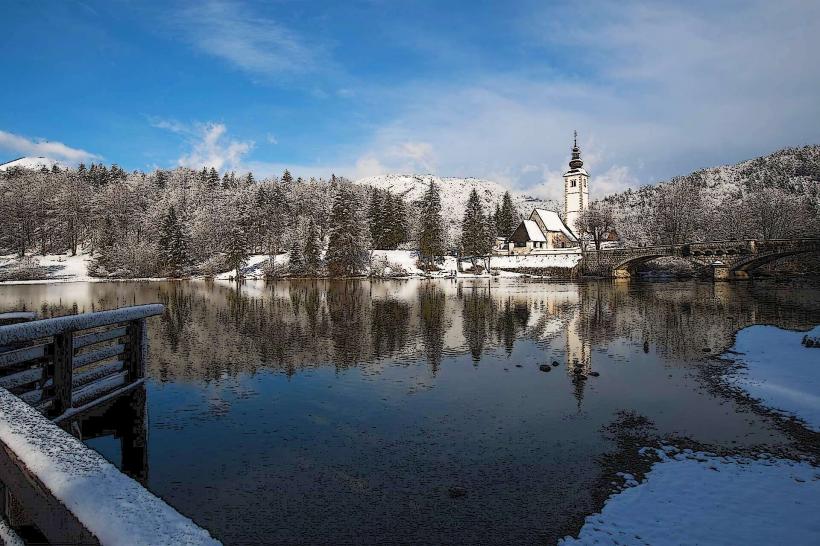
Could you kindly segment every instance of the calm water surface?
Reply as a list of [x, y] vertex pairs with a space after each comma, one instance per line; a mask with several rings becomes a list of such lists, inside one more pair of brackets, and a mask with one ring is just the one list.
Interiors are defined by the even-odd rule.
[[[699, 372], [709, 357], [730, 347], [737, 329], [760, 323], [802, 330], [820, 323], [820, 285], [809, 281], [734, 283], [596, 282], [577, 284], [477, 280], [473, 281], [295, 282], [228, 284], [197, 282], [111, 283], [0, 286], [0, 310], [33, 309], [47, 316], [152, 302], [165, 303], [166, 315], [149, 321], [150, 353], [146, 427], [138, 435], [148, 451], [138, 474], [153, 491], [227, 543], [476, 543], [546, 543], [577, 529], [583, 516], [596, 510], [609, 485], [609, 467], [623, 448], [607, 429], [628, 411], [648, 418], [659, 436], [682, 438], [717, 449], [748, 450], [788, 448], [792, 441], [773, 420], [710, 390]], [[111, 435], [85, 440], [115, 464], [122, 464], [121, 441]], [[555, 363], [547, 373], [538, 366]]]

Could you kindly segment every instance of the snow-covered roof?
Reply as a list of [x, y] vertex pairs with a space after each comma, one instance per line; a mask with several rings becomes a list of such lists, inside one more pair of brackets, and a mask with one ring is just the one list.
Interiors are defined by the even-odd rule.
[[541, 220], [546, 229], [553, 232], [561, 232], [571, 241], [576, 241], [577, 239], [570, 229], [564, 223], [556, 212], [537, 208], [533, 210], [531, 217], [537, 215]]
[[541, 230], [536, 222], [531, 220], [523, 220], [522, 222], [527, 232], [528, 240], [535, 241], [546, 242], [545, 236]]

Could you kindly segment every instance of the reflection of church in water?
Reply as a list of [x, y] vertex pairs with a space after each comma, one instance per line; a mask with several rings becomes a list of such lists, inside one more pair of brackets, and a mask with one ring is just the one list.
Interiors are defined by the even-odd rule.
[[592, 370], [591, 363], [591, 337], [588, 329], [589, 325], [581, 306], [573, 315], [565, 329], [566, 369], [574, 387], [574, 393], [579, 409], [582, 402], [587, 379]]

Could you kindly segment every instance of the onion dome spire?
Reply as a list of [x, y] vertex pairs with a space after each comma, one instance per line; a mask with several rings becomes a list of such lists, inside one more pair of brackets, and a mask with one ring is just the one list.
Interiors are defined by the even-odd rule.
[[580, 150], [577, 144], [577, 130], [574, 133], [574, 145], [572, 149], [572, 158], [569, 163], [570, 169], [579, 169], [583, 167], [583, 162], [580, 156]]

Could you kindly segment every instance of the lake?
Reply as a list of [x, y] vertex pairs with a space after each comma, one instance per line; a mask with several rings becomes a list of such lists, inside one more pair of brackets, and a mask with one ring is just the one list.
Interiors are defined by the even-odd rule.
[[[600, 510], [616, 470], [629, 471], [635, 446], [651, 437], [732, 453], [800, 450], [782, 422], [715, 388], [704, 371], [718, 362], [713, 358], [730, 347], [737, 330], [758, 323], [802, 330], [820, 324], [820, 282], [800, 280], [737, 283], [614, 281], [571, 283], [477, 279], [461, 280], [247, 282], [241, 286], [201, 281], [0, 285], [0, 310], [33, 310], [51, 316], [153, 302], [167, 305], [165, 316], [149, 320], [149, 365], [139, 443], [144, 446], [138, 477], [154, 492], [226, 543], [548, 543], [578, 530], [585, 515]], [[122, 441], [111, 434], [85, 440], [114, 464], [123, 465]]]

